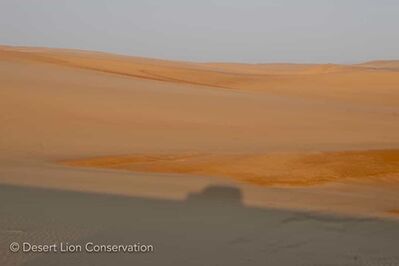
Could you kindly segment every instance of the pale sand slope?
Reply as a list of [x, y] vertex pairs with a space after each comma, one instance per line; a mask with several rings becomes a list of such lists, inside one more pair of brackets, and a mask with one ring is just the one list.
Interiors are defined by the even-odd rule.
[[[112, 208], [102, 209], [101, 204], [91, 203], [79, 210], [64, 213], [83, 217], [76, 227], [68, 228], [69, 220], [54, 222], [51, 236], [41, 234], [51, 221], [46, 215], [58, 214], [53, 205], [61, 205], [67, 210], [86, 201], [73, 201], [75, 194], [32, 191], [30, 198], [23, 199], [24, 189], [10, 187], [6, 184], [117, 194], [140, 198], [131, 209], [153, 208], [145, 199], [154, 198], [167, 202], [184, 201], [189, 193], [217, 184], [236, 187], [242, 194], [242, 201], [248, 206], [269, 207], [373, 216], [395, 215], [399, 207], [398, 189], [399, 107], [399, 62], [373, 62], [357, 65], [301, 65], [279, 64], [262, 65], [228, 64], [203, 64], [165, 61], [80, 51], [28, 48], [1, 47], [0, 52], [0, 178], [5, 197], [0, 206], [2, 220], [0, 238], [13, 240], [17, 231], [21, 238], [81, 241], [106, 228], [102, 239], [109, 240], [114, 223], [99, 222], [99, 231], [90, 232], [91, 220], [83, 215], [91, 210], [100, 218]], [[307, 215], [287, 212], [296, 223], [286, 222], [285, 215], [261, 213], [253, 216], [255, 236], [245, 226], [249, 220], [243, 220], [243, 227], [235, 228], [240, 243], [245, 242], [247, 258], [257, 258], [252, 264], [262, 264], [265, 258], [259, 255], [269, 250], [268, 258], [280, 262], [301, 256], [304, 263], [319, 263], [323, 257], [314, 258], [304, 255], [332, 240], [334, 248], [329, 254], [340, 262], [351, 263], [355, 256], [368, 256], [373, 251], [373, 262], [396, 253], [389, 248], [398, 245], [387, 237], [398, 232], [397, 223], [371, 221], [350, 235], [349, 250], [337, 249], [344, 234], [328, 234], [330, 229], [346, 233], [351, 220], [327, 218], [315, 226]], [[144, 218], [168, 223], [158, 228], [160, 242], [186, 248], [187, 255], [181, 258], [190, 264], [209, 265], [210, 251], [199, 259], [192, 250], [200, 247], [192, 240], [201, 238], [201, 234], [195, 234], [178, 244], [174, 233], [178, 227], [170, 227], [171, 216], [155, 211]], [[6, 255], [2, 265], [31, 260], [37, 265], [45, 265], [46, 258], [8, 256], [2, 242], [1, 252]], [[127, 214], [128, 198], [121, 206], [98, 196], [98, 200], [118, 209], [114, 219], [133, 221]], [[45, 200], [49, 200], [45, 217], [33, 217], [38, 223], [31, 222], [32, 213], [26, 210], [35, 209]], [[212, 248], [230, 248], [235, 245], [216, 241], [214, 230], [207, 230]], [[81, 165], [117, 169], [78, 168], [56, 163], [60, 161]], [[216, 221], [201, 208], [197, 211], [205, 217], [204, 223], [211, 225]], [[293, 250], [290, 256], [273, 254], [273, 244], [281, 250]], [[303, 236], [306, 240], [291, 239], [291, 233]], [[263, 228], [283, 228], [277, 233]], [[265, 238], [255, 238], [260, 232], [265, 232]], [[262, 246], [253, 254], [247, 250]], [[375, 242], [365, 241], [370, 236], [375, 238]], [[226, 230], [224, 238], [233, 232]], [[119, 169], [147, 172], [137, 173]], [[170, 259], [171, 264], [182, 261]], [[243, 261], [233, 260], [238, 266]], [[193, 219], [200, 219], [190, 212]], [[226, 251], [236, 253], [232, 248]]]

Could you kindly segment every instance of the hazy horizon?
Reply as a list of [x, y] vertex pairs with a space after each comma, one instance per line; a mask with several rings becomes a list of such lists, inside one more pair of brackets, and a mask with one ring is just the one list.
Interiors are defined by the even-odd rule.
[[237, 0], [207, 0], [199, 2], [193, 1], [172, 0], [167, 2], [148, 1], [144, 2], [123, 0], [110, 2], [104, 0], [83, 2], [75, 0], [69, 1], [36, 0], [26, 1], [3, 0], [0, 4], [0, 44], [7, 45], [50, 47], [101, 51], [135, 56], [188, 61], [213, 62], [274, 63], [280, 62], [303, 63], [358, 63], [375, 60], [388, 60], [399, 59], [399, 36], [394, 34], [399, 23], [399, 2], [391, 0], [374, 1], [370, 0], [326, 1], [307, 0], [299, 2], [294, 0], [270, 1], [252, 0], [244, 2]]

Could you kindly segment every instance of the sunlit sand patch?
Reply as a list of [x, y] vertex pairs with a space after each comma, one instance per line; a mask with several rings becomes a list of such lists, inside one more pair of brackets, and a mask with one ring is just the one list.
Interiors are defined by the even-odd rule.
[[386, 212], [389, 216], [394, 217], [399, 217], [399, 209], [391, 209], [393, 210], [389, 210]]
[[69, 166], [121, 169], [139, 172], [170, 173], [224, 177], [263, 186], [306, 186], [322, 184], [330, 182], [355, 181], [368, 182], [372, 181], [387, 182], [399, 182], [399, 150], [374, 150], [369, 151], [324, 152], [312, 153], [289, 153], [267, 154], [172, 154], [138, 155], [92, 158], [80, 160], [64, 161], [62, 163]]

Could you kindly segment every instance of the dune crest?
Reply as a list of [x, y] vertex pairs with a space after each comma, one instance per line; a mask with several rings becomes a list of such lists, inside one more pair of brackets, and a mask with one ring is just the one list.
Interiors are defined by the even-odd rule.
[[[398, 61], [378, 61], [361, 64], [351, 65], [319, 64], [314, 65], [310, 64], [219, 64], [180, 62], [116, 55], [106, 53], [60, 49], [32, 48], [0, 47], [0, 59], [11, 60], [25, 60], [59, 65], [90, 70], [135, 78], [153, 80], [174, 83], [239, 90], [260, 90], [279, 95], [295, 95], [305, 97], [314, 97], [348, 101], [353, 102], [364, 102], [388, 105], [399, 105], [399, 100], [396, 84], [399, 84]], [[375, 98], [377, 92], [390, 97], [381, 97]]]

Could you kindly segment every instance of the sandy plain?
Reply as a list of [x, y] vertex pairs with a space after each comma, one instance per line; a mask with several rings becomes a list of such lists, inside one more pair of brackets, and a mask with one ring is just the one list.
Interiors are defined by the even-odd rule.
[[[122, 265], [136, 262], [142, 265], [263, 265], [266, 261], [273, 265], [381, 265], [385, 263], [398, 264], [399, 225], [397, 221], [399, 206], [399, 61], [379, 61], [350, 65], [193, 63], [168, 61], [75, 50], [0, 46], [0, 218], [0, 265], [107, 265], [115, 259]], [[91, 239], [101, 242], [131, 241], [154, 242], [158, 249], [154, 254], [113, 256], [105, 254], [90, 256], [86, 254], [54, 255], [10, 253], [7, 246], [13, 241], [53, 242], [58, 241], [83, 242]]]

